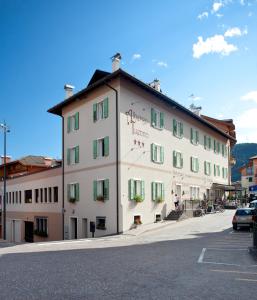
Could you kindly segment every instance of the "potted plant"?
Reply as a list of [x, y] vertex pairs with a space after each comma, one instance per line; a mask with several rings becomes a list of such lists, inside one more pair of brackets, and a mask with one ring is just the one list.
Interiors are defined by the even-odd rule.
[[76, 198], [69, 198], [69, 202], [71, 203], [75, 203], [76, 202]]
[[104, 202], [104, 196], [102, 195], [98, 195], [96, 199], [98, 201]]
[[159, 203], [160, 203], [164, 201], [164, 200], [160, 195], [159, 198], [158, 196], [156, 200], [158, 204]]
[[138, 204], [138, 202], [142, 202], [143, 200], [142, 196], [140, 195], [135, 195], [134, 198], [134, 202], [135, 200]]
[[47, 232], [36, 230], [34, 230], [34, 234], [41, 237], [48, 237], [48, 236]]

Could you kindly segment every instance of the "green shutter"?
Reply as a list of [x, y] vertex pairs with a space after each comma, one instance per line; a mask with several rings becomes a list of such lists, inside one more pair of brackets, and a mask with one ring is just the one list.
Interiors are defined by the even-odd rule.
[[204, 172], [206, 176], [207, 174], [207, 162], [205, 160], [204, 165]]
[[105, 97], [103, 105], [104, 107], [104, 118], [108, 118], [109, 112], [109, 100], [110, 99], [106, 98]]
[[164, 163], [164, 148], [162, 145], [160, 148], [160, 162], [163, 163]]
[[195, 134], [195, 143], [198, 144], [199, 142], [199, 133], [196, 129]]
[[207, 149], [207, 137], [208, 136], [204, 135], [204, 148]]
[[177, 123], [176, 119], [173, 119], [173, 135], [176, 136], [177, 136]]
[[213, 149], [216, 154], [217, 149], [216, 146], [217, 148], [216, 144], [216, 140], [214, 140], [213, 143]]
[[67, 184], [67, 198], [69, 202], [70, 199], [70, 184]]
[[160, 128], [164, 128], [164, 113], [162, 112], [160, 112]]
[[192, 127], [191, 130], [191, 143], [194, 143], [194, 132]]
[[76, 146], [75, 149], [75, 163], [79, 163], [79, 146]]
[[182, 152], [180, 156], [181, 158], [181, 168], [183, 168], [183, 156]]
[[214, 176], [216, 176], [216, 165], [214, 163]]
[[93, 121], [96, 122], [97, 120], [97, 105], [95, 102], [93, 105]]
[[191, 171], [195, 171], [193, 169], [193, 157], [191, 157]]
[[151, 110], [151, 123], [154, 128], [156, 125], [156, 113], [154, 109], [152, 107]]
[[71, 119], [70, 115], [67, 119], [67, 132], [69, 133], [71, 130]]
[[165, 195], [164, 188], [164, 183], [162, 183], [161, 186], [161, 198], [163, 201], [165, 197], [163, 196]]
[[181, 137], [183, 137], [183, 123], [182, 122], [178, 123], [180, 124], [179, 129], [180, 138]]
[[151, 183], [152, 187], [152, 201], [155, 201], [156, 199], [156, 183], [154, 182]]
[[97, 198], [97, 182], [95, 179], [93, 182], [93, 198], [95, 202]]
[[197, 157], [196, 160], [196, 172], [199, 172], [199, 161]]
[[145, 198], [145, 184], [143, 180], [141, 182], [141, 196], [144, 201]]
[[79, 201], [79, 183], [76, 183], [75, 186], [75, 197], [76, 201]]
[[151, 144], [151, 160], [154, 161], [154, 144]]
[[75, 115], [75, 130], [78, 130], [79, 128], [79, 113], [78, 111]]
[[108, 156], [109, 154], [109, 137], [105, 137], [104, 140], [104, 156]]
[[109, 200], [109, 179], [105, 179], [104, 182], [104, 198], [105, 200]]
[[68, 148], [67, 151], [67, 165], [70, 165], [70, 155], [71, 149]]
[[134, 193], [135, 193], [134, 188], [134, 181], [135, 180], [131, 179], [129, 181], [129, 200], [133, 200], [135, 196]]
[[93, 143], [93, 158], [96, 159], [97, 157], [97, 140], [94, 140]]
[[176, 151], [173, 151], [173, 167], [177, 167], [177, 158]]

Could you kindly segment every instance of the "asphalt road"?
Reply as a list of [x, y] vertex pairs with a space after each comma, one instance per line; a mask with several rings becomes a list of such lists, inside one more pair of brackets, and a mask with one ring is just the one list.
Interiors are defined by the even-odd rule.
[[254, 299], [257, 294], [257, 262], [249, 255], [247, 247], [252, 243], [251, 233], [247, 230], [235, 232], [231, 229], [232, 211], [184, 221], [139, 236], [127, 235], [92, 240], [15, 246], [0, 249], [0, 299], [208, 299]]

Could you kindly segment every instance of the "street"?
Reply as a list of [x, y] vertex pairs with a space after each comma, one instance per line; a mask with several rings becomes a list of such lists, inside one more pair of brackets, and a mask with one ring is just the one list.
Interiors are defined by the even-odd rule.
[[0, 299], [7, 299], [137, 299], [251, 299], [257, 292], [257, 262], [248, 254], [248, 248], [252, 243], [251, 233], [247, 229], [234, 232], [231, 228], [231, 222], [234, 211], [225, 212], [187, 220], [171, 224], [167, 226], [135, 236], [133, 232], [118, 236], [84, 240], [20, 245], [0, 248]]

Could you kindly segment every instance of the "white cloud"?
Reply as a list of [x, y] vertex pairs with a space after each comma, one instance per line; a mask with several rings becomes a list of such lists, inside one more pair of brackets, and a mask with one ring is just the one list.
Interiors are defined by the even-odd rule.
[[238, 142], [256, 142], [257, 140], [257, 124], [256, 120], [257, 112], [257, 108], [253, 108], [242, 112], [235, 120], [235, 124], [237, 132], [238, 132], [237, 137]]
[[245, 35], [249, 32], [248, 31], [246, 27], [243, 31], [241, 29], [237, 27], [234, 27], [229, 29], [225, 32], [224, 36], [226, 37], [230, 37], [239, 36]]
[[168, 66], [168, 64], [167, 63], [162, 61], [158, 61], [157, 64], [158, 66], [167, 68]]
[[225, 15], [218, 13], [214, 15], [217, 16], [215, 17], [221, 18]]
[[245, 4], [245, 0], [240, 0], [240, 3], [243, 7]]
[[[248, 92], [246, 95], [245, 95], [241, 97], [241, 100], [246, 101], [253, 101], [257, 103], [257, 90], [253, 91]], [[255, 119], [256, 125], [257, 123]], [[255, 117], [256, 119], [257, 114]]]
[[141, 54], [133, 54], [132, 59], [133, 60], [137, 60], [141, 58]]
[[228, 55], [233, 52], [238, 50], [239, 49], [235, 46], [236, 45], [230, 44], [225, 40], [223, 35], [215, 35], [213, 36], [208, 38], [204, 41], [202, 36], [198, 37], [198, 39], [197, 43], [193, 44], [193, 57], [199, 59], [202, 55], [207, 54], [214, 53], [218, 53], [224, 56]]
[[188, 98], [193, 101], [198, 101], [202, 100], [202, 97], [198, 96], [196, 96], [193, 94], [191, 94]]
[[222, 2], [214, 2], [212, 8], [212, 13], [215, 13], [219, 11], [224, 5]]
[[248, 13], [248, 17], [251, 17], [253, 14], [254, 13], [250, 12]]
[[209, 16], [208, 11], [207, 13], [206, 11], [202, 13], [197, 16], [198, 19], [201, 20], [205, 18], [208, 18], [208, 14]]

